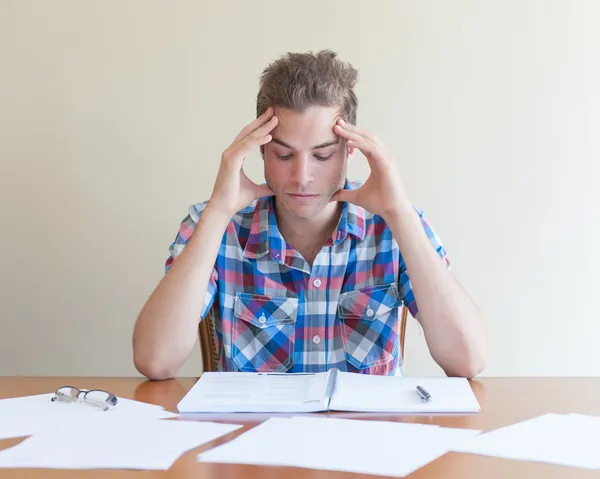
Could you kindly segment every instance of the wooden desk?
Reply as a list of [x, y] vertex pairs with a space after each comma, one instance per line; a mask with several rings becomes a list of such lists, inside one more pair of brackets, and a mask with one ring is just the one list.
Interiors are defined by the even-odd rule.
[[[475, 415], [453, 416], [411, 416], [332, 413], [339, 417], [376, 419], [434, 424], [443, 426], [489, 430], [549, 412], [600, 415], [600, 378], [491, 378], [471, 381], [483, 411]], [[334, 479], [378, 477], [293, 468], [198, 463], [194, 457], [197, 453], [233, 438], [242, 431], [235, 431], [229, 435], [187, 453], [178, 460], [168, 472], [142, 471], [0, 469], [0, 477], [5, 479], [42, 478], [147, 478], [249, 478], [271, 479], [284, 477], [288, 479]], [[197, 378], [183, 378], [159, 382], [153, 382], [132, 378], [24, 378], [0, 377], [0, 398], [4, 398], [52, 392], [61, 385], [68, 384], [83, 388], [103, 388], [119, 396], [162, 405], [167, 409], [176, 412], [176, 404], [195, 382]], [[455, 453], [450, 453], [410, 475], [410, 479], [441, 478], [449, 479], [540, 478], [548, 479], [565, 478], [599, 478], [600, 472], [549, 465]], [[0, 449], [16, 444], [23, 439], [0, 440]], [[245, 430], [257, 424], [259, 420], [248, 420], [245, 414], [243, 422]], [[360, 453], [370, 453], [366, 445]], [[370, 452], [377, 454], [376, 446]], [[218, 422], [229, 422], [225, 419]]]

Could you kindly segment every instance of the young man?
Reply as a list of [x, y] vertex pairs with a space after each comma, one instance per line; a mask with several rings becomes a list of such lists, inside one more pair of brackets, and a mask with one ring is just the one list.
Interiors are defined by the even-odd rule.
[[[451, 274], [445, 249], [424, 217], [407, 198], [395, 160], [374, 135], [356, 126], [357, 100], [353, 90], [357, 77], [357, 71], [331, 52], [289, 54], [268, 66], [262, 74], [257, 103], [258, 118], [243, 129], [223, 154], [211, 200], [191, 207], [171, 248], [165, 275], [140, 313], [133, 335], [134, 361], [138, 370], [152, 380], [174, 377], [196, 343], [199, 322], [213, 306], [218, 309], [216, 325], [220, 368], [231, 371], [319, 372], [332, 368], [367, 374], [402, 374], [398, 332], [399, 311], [404, 303], [421, 324], [432, 355], [448, 376], [475, 377], [484, 367], [485, 334], [481, 314]], [[346, 181], [347, 161], [359, 149], [369, 162], [371, 173], [365, 183], [357, 187]], [[256, 186], [243, 172], [244, 157], [255, 148], [260, 148], [264, 162], [266, 184]]]

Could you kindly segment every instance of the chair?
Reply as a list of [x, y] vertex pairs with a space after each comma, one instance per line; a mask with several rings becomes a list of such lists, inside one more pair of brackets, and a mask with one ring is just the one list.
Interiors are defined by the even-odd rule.
[[216, 305], [216, 299], [215, 302], [206, 316], [199, 324], [199, 338], [203, 367], [203, 371], [208, 372], [213, 372], [218, 370], [218, 358], [217, 343], [215, 337], [215, 322], [214, 317], [219, 311], [218, 305]]
[[[218, 371], [218, 354], [214, 328], [215, 322], [215, 315], [218, 314], [219, 308], [215, 302], [206, 317], [199, 323], [199, 338], [203, 367], [204, 372]], [[405, 350], [404, 345], [405, 341], [407, 318], [408, 308], [402, 306], [401, 319], [398, 325], [399, 327], [400, 348], [404, 359], [405, 357]]]

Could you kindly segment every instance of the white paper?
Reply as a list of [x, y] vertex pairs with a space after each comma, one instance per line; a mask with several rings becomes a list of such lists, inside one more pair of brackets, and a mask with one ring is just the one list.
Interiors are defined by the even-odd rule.
[[297, 412], [326, 410], [327, 403], [326, 390], [330, 373], [306, 374], [280, 374], [232, 372], [208, 372], [203, 374], [197, 382], [179, 403], [177, 407], [179, 412], [184, 413], [217, 412], [279, 412], [292, 411]]
[[127, 417], [164, 418], [176, 417], [178, 415], [167, 411], [159, 406], [118, 397], [118, 404], [108, 411], [103, 411], [99, 408], [87, 405], [81, 402], [71, 403], [52, 402], [51, 398], [54, 393], [45, 394], [5, 399], [0, 400], [0, 439], [14, 437], [27, 436], [54, 422], [77, 417], [85, 417], [98, 414], [107, 415], [126, 415]]
[[[463, 378], [413, 378], [409, 377], [368, 375], [339, 372], [334, 393], [330, 405], [330, 410], [343, 411], [378, 412], [419, 413], [458, 413], [477, 412], [481, 409], [468, 381]], [[422, 402], [416, 388], [418, 384], [430, 393], [432, 400], [428, 402]]]
[[201, 462], [286, 466], [402, 477], [425, 465], [449, 451], [451, 447], [479, 432], [474, 430], [443, 428], [431, 425], [377, 421], [363, 421], [325, 417], [313, 417], [301, 416], [290, 418], [272, 418], [248, 431], [229, 442], [198, 455]]
[[600, 469], [600, 418], [574, 414], [565, 415], [555, 414], [546, 414], [541, 416], [488, 432], [465, 442], [455, 449], [456, 451], [512, 459], [547, 463], [591, 469]]
[[72, 418], [50, 425], [13, 447], [0, 451], [0, 468], [11, 468], [110, 469], [128, 469], [167, 470], [185, 452], [237, 429], [242, 426], [204, 422], [195, 422], [176, 420], [160, 420], [148, 418], [128, 418], [122, 415], [89, 415], [76, 419]]

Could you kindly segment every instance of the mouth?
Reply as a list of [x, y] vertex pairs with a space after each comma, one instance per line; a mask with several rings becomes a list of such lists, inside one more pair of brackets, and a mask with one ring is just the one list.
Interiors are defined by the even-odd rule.
[[300, 200], [307, 200], [309, 199], [316, 198], [320, 195], [314, 194], [303, 194], [297, 193], [299, 194], [293, 193], [288, 193], [288, 195], [295, 199]]

